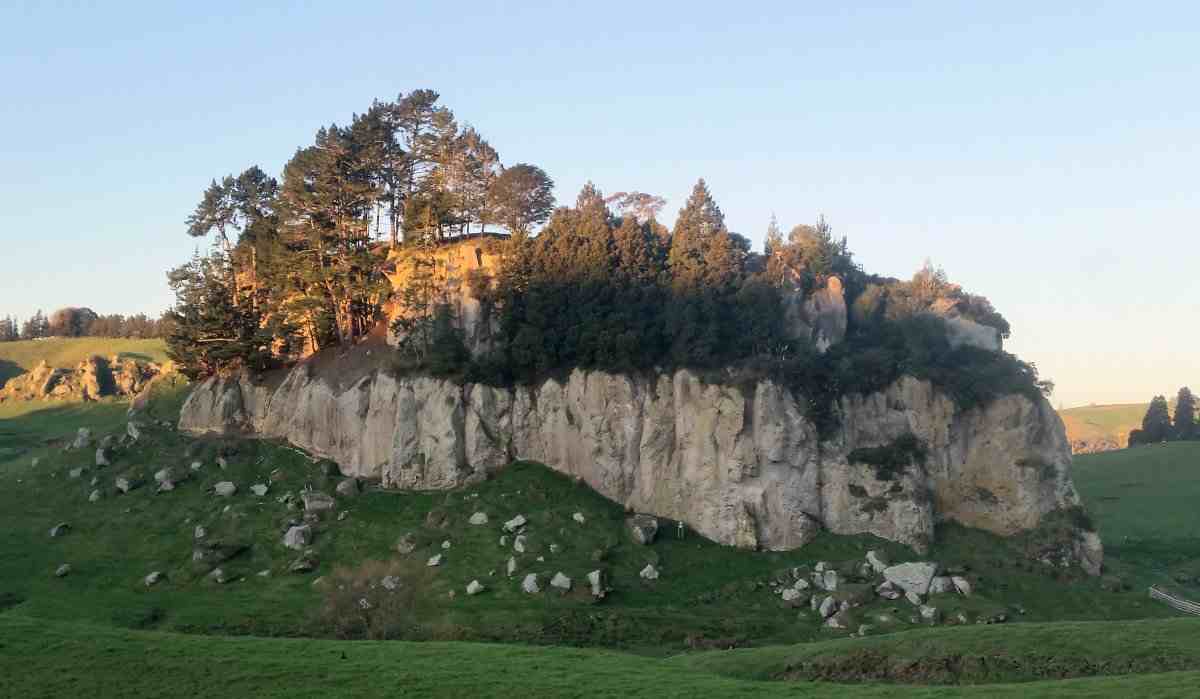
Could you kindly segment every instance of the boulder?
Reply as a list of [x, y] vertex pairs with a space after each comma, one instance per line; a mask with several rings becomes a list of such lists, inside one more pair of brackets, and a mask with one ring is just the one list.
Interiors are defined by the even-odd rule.
[[157, 584], [166, 578], [166, 575], [160, 571], [153, 571], [143, 578], [143, 583], [145, 587], [151, 587]]
[[839, 610], [826, 618], [825, 625], [827, 628], [843, 630], [853, 628], [856, 622], [848, 610]]
[[452, 546], [452, 544], [450, 540], [444, 540], [441, 545], [442, 550], [449, 550]]
[[525, 535], [519, 535], [514, 538], [513, 549], [518, 553], [524, 553], [526, 550], [526, 539]]
[[253, 494], [258, 497], [265, 497], [269, 490], [269, 484], [257, 483], [250, 486], [250, 489]]
[[171, 480], [164, 480], [158, 484], [156, 491], [158, 493], [168, 492], [173, 491], [176, 487], [176, 483]]
[[895, 584], [889, 581], [886, 581], [876, 587], [875, 591], [877, 595], [884, 599], [891, 600], [896, 600], [904, 595], [903, 591], [898, 588]]
[[141, 437], [141, 427], [139, 423], [135, 421], [131, 421], [127, 423], [126, 434], [131, 442], [137, 442]]
[[229, 481], [223, 481], [217, 483], [214, 487], [214, 494], [220, 497], [229, 497], [237, 493], [237, 488], [235, 484]]
[[82, 466], [77, 468], [71, 469], [68, 472], [68, 477], [71, 479], [77, 479], [81, 477], [85, 469]]
[[580, 512], [575, 512], [572, 517], [574, 521], [580, 524], [585, 524], [586, 520], [585, 516]]
[[507, 562], [506, 567], [506, 573], [509, 577], [513, 576], [517, 569], [517, 563], [515, 557], [510, 556]]
[[781, 597], [786, 606], [795, 608], [800, 607], [807, 603], [807, 599], [805, 597], [805, 593], [793, 587], [794, 588], [785, 588], [782, 592]]
[[72, 568], [70, 564], [63, 563], [55, 571], [54, 576], [61, 578], [66, 576], [71, 573]]
[[826, 596], [820, 604], [818, 611], [822, 619], [827, 619], [837, 612], [839, 609], [839, 603], [835, 600], [833, 596]]
[[554, 575], [550, 582], [550, 586], [565, 591], [569, 591], [572, 586], [572, 580], [560, 571]]
[[400, 579], [396, 576], [389, 575], [383, 577], [380, 582], [380, 585], [385, 589], [389, 591], [394, 591], [401, 586]]
[[931, 581], [929, 588], [929, 594], [943, 594], [955, 592], [955, 587], [950, 577], [944, 576], [935, 576]]
[[136, 489], [141, 487], [144, 483], [141, 479], [130, 477], [119, 477], [114, 480], [115, 488], [123, 494], [127, 494]]
[[193, 532], [194, 539], [199, 540], [206, 538], [207, 534], [206, 528], [202, 525], [196, 525]]
[[98, 447], [95, 453], [95, 465], [98, 467], [106, 467], [111, 465], [110, 454], [110, 450], [106, 447]]
[[356, 478], [347, 478], [339, 482], [336, 488], [336, 494], [341, 497], [350, 498], [357, 496], [361, 491], [361, 486], [360, 481]]
[[210, 579], [219, 584], [226, 584], [229, 580], [222, 568], [216, 568], [210, 572], [209, 577]]
[[312, 538], [312, 528], [307, 525], [291, 526], [285, 534], [283, 540], [283, 545], [289, 549], [298, 550], [303, 550], [310, 545]]
[[489, 522], [488, 515], [484, 512], [474, 512], [469, 519], [469, 524], [478, 526], [479, 525], [485, 525]]
[[866, 560], [875, 574], [882, 574], [890, 565], [887, 559], [882, 553], [875, 550], [869, 550], [866, 555]]
[[883, 572], [884, 578], [908, 593], [914, 593], [922, 596], [928, 594], [930, 585], [938, 570], [938, 564], [931, 562], [911, 562], [888, 567]]
[[417, 542], [415, 534], [411, 532], [408, 532], [401, 537], [397, 543], [396, 550], [403, 555], [408, 555], [414, 552], [417, 547]]
[[607, 593], [604, 577], [602, 570], [596, 569], [587, 574], [587, 579], [591, 588], [591, 595], [596, 599], [603, 599]]
[[443, 554], [436, 554], [429, 558], [427, 562], [427, 567], [436, 567], [440, 565], [443, 558]]
[[304, 505], [305, 512], [320, 513], [332, 510], [335, 506], [335, 502], [333, 497], [325, 493], [317, 491], [308, 491], [301, 494]]
[[63, 522], [56, 525], [49, 530], [49, 536], [52, 538], [57, 538], [65, 535], [70, 529], [70, 524]]
[[466, 586], [466, 593], [470, 596], [476, 595], [485, 590], [484, 586], [477, 580], [473, 580]]
[[924, 604], [924, 597], [921, 595], [913, 591], [905, 591], [904, 594], [905, 599], [911, 604], [918, 607]]
[[645, 580], [656, 580], [659, 578], [660, 574], [653, 564], [648, 564], [640, 571], [639, 576]]
[[964, 596], [970, 596], [972, 593], [972, 586], [966, 578], [959, 576], [954, 576], [950, 578], [953, 586], [958, 593]]
[[919, 608], [919, 612], [922, 620], [926, 622], [936, 624], [941, 620], [941, 611], [936, 607], [925, 605], [921, 605]]
[[540, 588], [538, 584], [538, 577], [536, 573], [530, 573], [525, 576], [521, 584], [522, 591], [529, 594], [534, 594], [540, 592]]
[[658, 521], [656, 517], [650, 515], [638, 514], [628, 519], [627, 524], [629, 530], [632, 538], [636, 543], [643, 545], [650, 545], [654, 540], [658, 530]]
[[163, 468], [155, 472], [153, 476], [155, 482], [160, 483], [172, 479], [172, 469], [168, 468]]
[[517, 516], [507, 521], [502, 525], [503, 531], [511, 533], [527, 525], [527, 521], [524, 515], [518, 514]]
[[98, 502], [102, 497], [101, 491], [95, 488], [90, 494], [88, 498], [89, 502]]
[[318, 562], [311, 552], [306, 552], [291, 563], [288, 568], [291, 573], [306, 573], [311, 572], [316, 569]]
[[71, 444], [71, 448], [76, 449], [83, 449], [88, 447], [91, 442], [91, 430], [86, 427], [79, 427], [75, 437]]
[[835, 591], [838, 589], [839, 579], [839, 573], [835, 570], [826, 570], [822, 573], [823, 585], [823, 589], [830, 591]]

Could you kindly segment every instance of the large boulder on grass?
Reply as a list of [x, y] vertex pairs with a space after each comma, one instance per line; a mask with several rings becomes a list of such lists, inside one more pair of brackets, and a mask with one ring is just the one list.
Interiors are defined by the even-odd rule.
[[654, 541], [658, 530], [658, 521], [656, 517], [650, 515], [638, 514], [631, 517], [627, 520], [627, 526], [634, 541], [639, 544], [648, 545]]

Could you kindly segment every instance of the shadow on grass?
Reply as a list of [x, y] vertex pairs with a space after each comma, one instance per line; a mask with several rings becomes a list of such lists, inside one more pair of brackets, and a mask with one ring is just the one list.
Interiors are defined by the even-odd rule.
[[25, 373], [24, 369], [12, 361], [0, 359], [0, 388], [2, 388], [9, 379]]

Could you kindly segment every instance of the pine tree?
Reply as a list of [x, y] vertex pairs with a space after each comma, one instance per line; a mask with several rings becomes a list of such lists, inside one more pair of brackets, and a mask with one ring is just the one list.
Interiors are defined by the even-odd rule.
[[725, 289], [740, 282], [744, 272], [743, 266], [749, 249], [743, 237], [731, 235], [726, 227], [723, 215], [713, 199], [704, 180], [700, 179], [678, 217], [672, 234], [668, 260], [674, 286], [677, 291], [686, 292], [707, 288], [716, 290]]
[[1176, 402], [1173, 428], [1175, 440], [1191, 440], [1200, 437], [1200, 432], [1197, 431], [1195, 412], [1196, 412], [1196, 402], [1194, 396], [1188, 387], [1181, 387], [1178, 392]]
[[[1168, 404], [1164, 396], [1159, 395], [1153, 398], [1143, 419], [1141, 428], [1137, 437], [1137, 443], [1151, 444], [1166, 441], [1171, 437], [1172, 428], [1169, 413]], [[1135, 437], [1131, 432], [1130, 441], [1131, 445], [1135, 443]]]

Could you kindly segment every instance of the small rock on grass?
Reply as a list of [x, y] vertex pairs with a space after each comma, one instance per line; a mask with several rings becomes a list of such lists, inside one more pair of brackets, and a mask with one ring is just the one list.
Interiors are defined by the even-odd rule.
[[559, 571], [553, 577], [550, 583], [551, 586], [568, 592], [572, 586], [572, 580]]
[[49, 536], [52, 538], [57, 538], [65, 535], [70, 529], [70, 524], [63, 522], [56, 525], [49, 530]]
[[64, 563], [57, 568], [54, 574], [56, 578], [57, 577], [61, 578], [67, 576], [71, 572], [72, 568], [70, 564]]
[[152, 587], [166, 578], [165, 574], [160, 571], [153, 571], [143, 578], [143, 584], [147, 587]]
[[521, 584], [522, 591], [529, 594], [535, 594], [541, 591], [538, 582], [538, 577], [536, 573], [531, 573], [526, 575]]
[[647, 564], [639, 573], [640, 577], [646, 580], [658, 580], [660, 573], [652, 564]]
[[488, 523], [488, 515], [484, 512], [474, 512], [469, 519], [469, 524], [474, 525], [484, 525]]
[[218, 482], [214, 487], [214, 493], [220, 497], [229, 497], [233, 495], [237, 492], [237, 488], [234, 483], [227, 481]]
[[436, 567], [440, 565], [442, 561], [442, 554], [437, 554], [428, 559], [427, 563], [427, 567]]
[[484, 590], [484, 586], [477, 580], [473, 580], [466, 586], [466, 593], [472, 596], [478, 594]]

